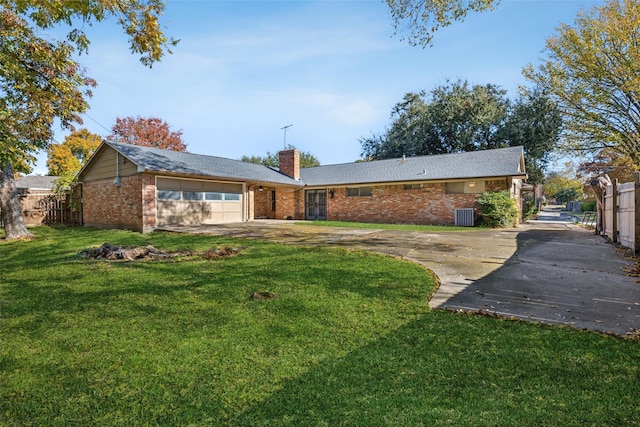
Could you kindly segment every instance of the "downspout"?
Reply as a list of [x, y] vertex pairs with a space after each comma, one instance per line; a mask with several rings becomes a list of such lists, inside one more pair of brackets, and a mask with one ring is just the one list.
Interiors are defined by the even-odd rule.
[[120, 187], [121, 183], [121, 181], [119, 171], [119, 153], [120, 152], [116, 151], [116, 175], [114, 180], [114, 184], [116, 187]]

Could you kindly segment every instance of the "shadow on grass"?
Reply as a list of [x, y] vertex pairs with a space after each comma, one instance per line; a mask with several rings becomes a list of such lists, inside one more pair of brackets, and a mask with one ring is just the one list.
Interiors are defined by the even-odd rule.
[[[49, 344], [27, 339], [17, 352], [0, 355], [0, 367], [14, 383], [0, 389], [0, 425], [97, 425], [102, 424], [237, 425], [631, 425], [640, 423], [640, 348], [636, 343], [588, 333], [474, 316], [429, 311], [419, 303], [428, 290], [418, 285], [410, 298], [416, 305], [408, 314], [398, 307], [407, 301], [393, 283], [368, 287], [391, 272], [392, 263], [372, 263], [374, 255], [327, 249], [319, 265], [310, 266], [317, 253], [292, 246], [280, 249], [278, 257], [273, 257], [269, 246], [254, 245], [248, 255], [216, 262], [138, 263], [105, 263], [68, 260], [38, 273], [37, 284], [20, 277], [3, 289], [3, 334], [22, 339], [23, 334], [59, 334]], [[281, 297], [265, 304], [248, 300], [249, 293], [260, 287], [278, 293]], [[246, 325], [234, 324], [224, 340], [218, 340], [219, 330], [243, 311], [250, 311]], [[353, 318], [344, 320], [337, 295], [348, 293], [360, 297], [343, 303], [353, 306]], [[361, 269], [341, 271], [339, 262], [352, 255], [363, 264]], [[169, 244], [207, 241], [153, 236]], [[42, 358], [22, 353], [41, 345]], [[391, 320], [377, 318], [385, 309], [394, 310]], [[323, 312], [333, 310], [333, 317], [323, 317]], [[335, 322], [331, 331], [324, 319]], [[313, 292], [297, 294], [304, 287]], [[55, 277], [57, 287], [47, 285]]]
[[396, 330], [376, 341], [351, 352], [343, 358], [327, 360], [297, 378], [282, 384], [277, 392], [224, 424], [231, 425], [277, 426], [282, 425], [628, 425], [640, 422], [638, 368], [640, 349], [631, 342], [607, 339], [583, 332], [568, 333], [565, 329], [442, 312], [434, 312]]
[[[375, 266], [376, 255], [364, 252], [351, 252], [341, 249], [322, 249], [328, 262], [324, 264], [313, 263], [314, 252], [291, 245], [279, 248], [277, 258], [269, 250], [259, 246], [247, 248], [234, 258], [207, 261], [196, 257], [181, 260], [126, 262], [70, 259], [68, 251], [58, 259], [59, 254], [42, 249], [47, 255], [43, 267], [24, 275], [14, 274], [3, 290], [5, 301], [11, 301], [3, 306], [3, 317], [8, 320], [17, 319], [6, 330], [20, 330], [32, 337], [41, 336], [51, 329], [62, 316], [86, 314], [125, 319], [134, 316], [151, 316], [181, 310], [193, 310], [189, 304], [213, 307], [248, 302], [252, 292], [269, 290], [279, 295], [276, 305], [299, 316], [309, 315], [314, 316], [322, 315], [313, 302], [315, 291], [318, 298], [326, 298], [335, 293], [357, 294], [364, 298], [394, 301], [404, 297], [427, 297], [429, 289], [425, 287], [412, 289], [413, 295], [406, 295], [408, 289], [393, 284], [381, 285], [381, 278], [385, 279], [384, 267]], [[363, 267], [359, 269], [341, 267], [340, 262], [353, 254], [362, 259]], [[224, 321], [224, 309], [210, 312], [218, 324]], [[332, 275], [326, 275], [328, 268], [332, 271]]]

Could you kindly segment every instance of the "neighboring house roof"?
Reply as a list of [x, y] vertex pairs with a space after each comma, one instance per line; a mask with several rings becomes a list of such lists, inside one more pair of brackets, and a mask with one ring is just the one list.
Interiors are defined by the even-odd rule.
[[[435, 155], [321, 166], [300, 169], [300, 180], [296, 181], [277, 170], [267, 166], [219, 157], [103, 141], [104, 145], [111, 147], [136, 165], [138, 172], [147, 172], [241, 180], [292, 186], [330, 186], [419, 181], [450, 180], [474, 178], [507, 177], [525, 177], [523, 147], [515, 147], [451, 154]], [[89, 161], [82, 170], [89, 166]]]
[[25, 176], [16, 179], [16, 189], [50, 190], [54, 189], [55, 185], [55, 181], [60, 177], [56, 176], [42, 176], [31, 175]]
[[225, 158], [152, 148], [128, 144], [115, 143], [104, 141], [103, 143], [113, 148], [138, 166], [138, 172], [162, 172], [174, 174], [185, 174], [229, 179], [248, 180], [260, 182], [286, 185], [301, 186], [300, 182], [294, 180], [275, 169], [261, 165]]
[[401, 158], [366, 162], [331, 165], [301, 169], [301, 179], [307, 186], [332, 185], [341, 185], [392, 182], [401, 182], [496, 177], [518, 176], [525, 177], [523, 150], [521, 146], [505, 148], [453, 154], [448, 154]]

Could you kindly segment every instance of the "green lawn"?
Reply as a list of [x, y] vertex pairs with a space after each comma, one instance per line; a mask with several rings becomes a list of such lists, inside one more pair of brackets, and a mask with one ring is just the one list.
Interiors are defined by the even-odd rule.
[[[435, 286], [429, 272], [411, 263], [364, 252], [270, 244], [265, 242], [163, 233], [147, 235], [118, 231], [44, 227], [35, 229], [36, 239], [29, 242], [0, 242], [0, 426], [132, 426], [136, 425], [323, 426], [511, 425], [522, 426], [640, 425], [640, 342], [562, 328], [428, 310], [427, 301]], [[230, 246], [241, 250], [238, 256], [214, 260], [187, 257], [163, 261], [123, 262], [83, 260], [78, 252], [105, 243], [129, 245], [151, 244], [163, 250], [201, 250]], [[279, 298], [269, 301], [249, 300], [252, 291], [274, 291]]]

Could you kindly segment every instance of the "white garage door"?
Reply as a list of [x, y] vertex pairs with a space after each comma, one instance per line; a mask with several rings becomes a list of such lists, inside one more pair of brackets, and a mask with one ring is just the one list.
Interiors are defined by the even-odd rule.
[[169, 178], [157, 178], [157, 215], [158, 225], [180, 225], [211, 224], [227, 222], [243, 221], [243, 184], [188, 180]]

